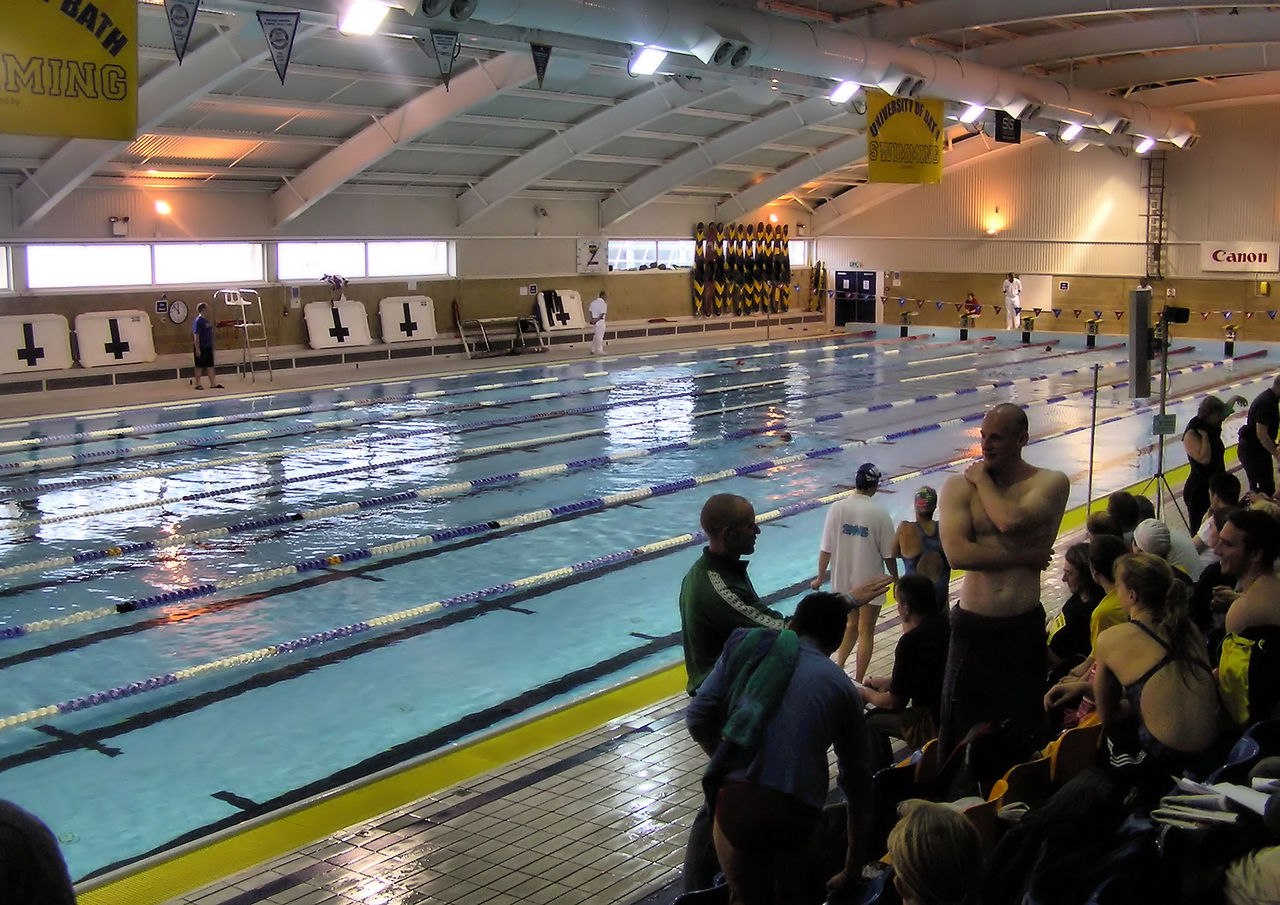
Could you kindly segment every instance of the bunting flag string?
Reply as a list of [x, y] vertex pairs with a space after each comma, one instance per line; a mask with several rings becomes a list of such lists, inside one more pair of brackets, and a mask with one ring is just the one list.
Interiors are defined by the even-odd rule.
[[1245, 312], [1245, 317], [1247, 320], [1251, 320], [1254, 315], [1254, 312], [1250, 311], [1249, 312]]
[[936, 307], [936, 310], [941, 310], [944, 306], [944, 302], [939, 301], [935, 303]]
[[1230, 311], [1221, 312], [1225, 320], [1230, 320], [1234, 312]]
[[271, 57], [278, 75], [283, 85], [301, 15], [299, 12], [271, 12], [257, 11], [257, 17], [266, 38]]
[[1043, 309], [1041, 308], [1035, 308], [1033, 309], [1035, 317], [1039, 317], [1042, 313]]
[[998, 315], [1002, 312], [1002, 307], [998, 305], [994, 306], [993, 307], [994, 312], [997, 316]]
[[1276, 310], [1269, 310], [1266, 312], [1270, 320], [1274, 321], [1276, 319], [1277, 313], [1280, 313]]
[[905, 305], [906, 299], [904, 298], [899, 298], [898, 301], [899, 306], [901, 307]]
[[1103, 311], [1099, 310], [1095, 310], [1093, 313], [1095, 319], [1101, 319], [1103, 315]]
[[1202, 320], [1207, 320], [1210, 315], [1210, 312], [1206, 311], [1200, 313]]
[[915, 299], [918, 310], [919, 309], [923, 308], [924, 303], [924, 299]]
[[962, 303], [955, 303], [954, 306], [956, 311], [958, 312], [962, 311], [964, 307]]
[[179, 65], [182, 63], [201, 0], [164, 0], [164, 6], [170, 29], [174, 49]]
[[1082, 313], [1082, 309], [1073, 309], [1073, 318], [1079, 319]]
[[1063, 309], [1058, 309], [1054, 308], [1056, 309], [1051, 309], [1055, 319], [1058, 319], [1062, 313]]
[[1124, 312], [1119, 310], [1114, 312], [1116, 319], [1118, 320], [1122, 319]]

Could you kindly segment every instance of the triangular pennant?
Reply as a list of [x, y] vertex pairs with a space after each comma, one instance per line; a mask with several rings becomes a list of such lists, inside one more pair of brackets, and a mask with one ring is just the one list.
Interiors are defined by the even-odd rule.
[[995, 305], [997, 306], [993, 306], [994, 314], [999, 315], [1000, 314], [1002, 310], [1001, 306]]
[[956, 311], [959, 312], [963, 310], [964, 306], [962, 303], [955, 303], [954, 306]]
[[1073, 309], [1073, 317], [1078, 319], [1082, 313], [1082, 309]]
[[924, 300], [920, 299], [916, 299], [915, 301], [918, 309], [922, 309], [924, 304]]
[[530, 44], [539, 89], [542, 88], [548, 66], [549, 59], [552, 51], [552, 46], [543, 44]]
[[898, 303], [900, 307], [904, 306], [906, 300], [903, 298], [898, 298]]
[[1116, 317], [1117, 321], [1123, 317], [1124, 312], [1122, 311], [1115, 311], [1114, 313]]
[[834, 298], [835, 293], [834, 290], [828, 290], [828, 294], [829, 298]]
[[430, 40], [446, 91], [448, 91], [453, 66], [460, 53], [460, 43], [459, 34], [455, 32], [430, 29]]
[[182, 63], [195, 19], [201, 0], [163, 0], [170, 29], [174, 49], [179, 65]]
[[1042, 313], [1043, 309], [1041, 308], [1035, 308], [1033, 309], [1035, 316], [1039, 317]]
[[936, 307], [936, 311], [937, 310], [941, 311], [944, 306], [945, 302], [937, 301], [939, 302], [935, 302]]
[[1269, 310], [1265, 313], [1267, 313], [1269, 318], [1274, 321], [1278, 313], [1280, 313], [1276, 310]]
[[1230, 320], [1234, 312], [1230, 311], [1223, 311], [1222, 313], [1225, 320]]
[[282, 84], [285, 82], [285, 77], [301, 15], [299, 12], [271, 12], [257, 11], [257, 17], [265, 36], [274, 65]]
[[1202, 320], [1206, 320], [1210, 316], [1210, 312], [1206, 311], [1205, 312], [1201, 312], [1201, 314]]
[[1101, 319], [1103, 315], [1103, 311], [1099, 310], [1095, 310], [1093, 313], [1095, 319]]
[[1062, 309], [1058, 309], [1054, 308], [1056, 309], [1051, 309], [1055, 319], [1059, 318], [1062, 313]]
[[1250, 319], [1254, 316], [1254, 312], [1250, 311], [1249, 312], [1245, 312], [1245, 317], [1246, 319]]

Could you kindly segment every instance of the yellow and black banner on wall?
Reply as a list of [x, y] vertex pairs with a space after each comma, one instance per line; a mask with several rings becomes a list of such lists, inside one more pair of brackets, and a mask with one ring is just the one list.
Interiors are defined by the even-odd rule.
[[107, 139], [131, 141], [136, 137], [138, 72], [137, 57], [137, 0], [6, 0], [0, 39], [0, 133]]
[[943, 101], [934, 99], [920, 99], [896, 97], [877, 90], [867, 90], [867, 144], [870, 182], [934, 184], [942, 181], [943, 123]]

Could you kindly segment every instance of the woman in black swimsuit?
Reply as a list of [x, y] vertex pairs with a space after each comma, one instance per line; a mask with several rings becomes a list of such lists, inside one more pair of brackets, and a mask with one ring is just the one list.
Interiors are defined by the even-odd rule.
[[1094, 692], [1099, 714], [1105, 726], [1111, 765], [1124, 770], [1140, 788], [1149, 780], [1155, 784], [1156, 794], [1168, 785], [1169, 774], [1200, 767], [1200, 760], [1212, 761], [1223, 724], [1217, 688], [1203, 638], [1190, 619], [1185, 590], [1165, 561], [1147, 553], [1128, 554], [1116, 562], [1116, 594], [1130, 621], [1105, 630], [1097, 640]]

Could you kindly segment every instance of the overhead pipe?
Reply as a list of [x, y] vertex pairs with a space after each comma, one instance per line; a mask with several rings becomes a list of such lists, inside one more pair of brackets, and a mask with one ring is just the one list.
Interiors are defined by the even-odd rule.
[[1124, 121], [1132, 133], [1170, 141], [1196, 133], [1194, 121], [1182, 113], [996, 68], [917, 48], [898, 45], [842, 31], [813, 28], [811, 24], [765, 15], [751, 10], [727, 9], [706, 0], [568, 0], [478, 0], [472, 18], [494, 25], [544, 29], [598, 40], [625, 41], [695, 55], [707, 62], [723, 40], [739, 42], [750, 48], [750, 65], [810, 76], [879, 86], [896, 73], [924, 80], [927, 95], [963, 103], [1002, 108], [1023, 102], [1060, 121], [1092, 125]]

